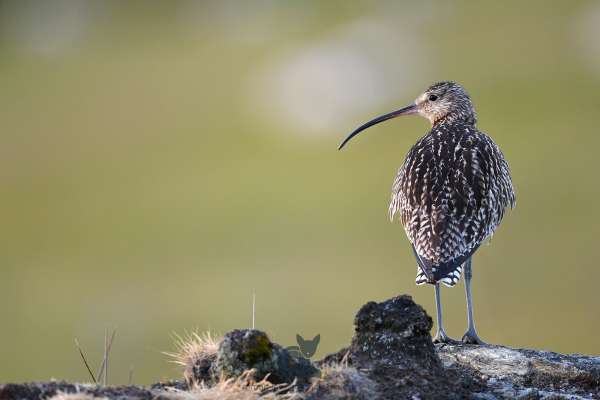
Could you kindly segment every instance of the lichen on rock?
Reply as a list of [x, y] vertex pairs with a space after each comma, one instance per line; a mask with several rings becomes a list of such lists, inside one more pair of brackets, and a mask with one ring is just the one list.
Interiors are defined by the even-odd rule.
[[319, 375], [319, 370], [306, 359], [292, 357], [287, 350], [276, 344], [271, 342], [266, 333], [248, 328], [247, 330], [235, 330], [226, 334], [220, 344], [216, 359], [212, 367], [213, 376], [227, 378], [239, 376], [246, 371], [252, 369], [254, 370], [256, 379], [260, 380], [264, 378], [275, 384], [296, 382], [300, 387], [306, 385], [311, 378]]

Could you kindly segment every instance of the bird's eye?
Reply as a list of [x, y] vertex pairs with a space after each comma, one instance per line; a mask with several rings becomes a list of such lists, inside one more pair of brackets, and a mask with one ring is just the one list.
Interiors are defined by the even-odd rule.
[[438, 96], [434, 94], [431, 94], [428, 99], [430, 100], [428, 101], [436, 101], [438, 98]]

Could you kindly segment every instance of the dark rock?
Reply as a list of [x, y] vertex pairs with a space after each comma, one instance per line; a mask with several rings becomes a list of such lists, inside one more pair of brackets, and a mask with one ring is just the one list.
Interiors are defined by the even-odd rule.
[[338, 364], [334, 366], [325, 366], [322, 371], [322, 375], [320, 379], [315, 380], [305, 395], [307, 400], [337, 400], [341, 399], [352, 400], [374, 400], [379, 398], [378, 389], [378, 385], [364, 373], [343, 364]]
[[186, 383], [190, 388], [197, 384], [206, 383], [213, 383], [215, 378], [212, 371], [212, 368], [216, 361], [217, 357], [216, 353], [212, 354], [204, 353], [193, 359], [193, 362], [187, 365], [184, 370], [184, 378]]
[[331, 353], [325, 356], [323, 359], [314, 361], [314, 364], [318, 367], [331, 364], [337, 364], [342, 362], [347, 359], [350, 353], [349, 347], [345, 347], [335, 353]]
[[355, 318], [355, 331], [350, 347], [327, 357], [324, 362], [336, 361], [346, 357], [350, 365], [377, 383], [378, 397], [385, 399], [462, 399], [483, 386], [471, 376], [460, 376], [451, 371], [444, 370], [431, 339], [432, 320], [421, 306], [417, 305], [410, 296], [402, 295], [380, 303], [370, 302], [361, 308]]
[[192, 387], [186, 381], [174, 380], [171, 380], [152, 384], [150, 387], [151, 390], [161, 390], [165, 391], [176, 390], [185, 391], [190, 389]]
[[415, 303], [410, 296], [402, 295], [381, 303], [369, 302], [361, 308], [355, 318], [355, 333], [350, 348], [350, 352], [353, 362], [365, 368], [388, 366], [395, 368], [416, 368], [429, 370], [433, 372], [441, 370], [441, 363], [435, 352], [430, 333], [433, 323], [423, 308]]
[[272, 342], [264, 332], [250, 329], [246, 330], [235, 330], [226, 334], [221, 342], [215, 363], [212, 367], [213, 375], [217, 377], [224, 376], [228, 378], [241, 376], [244, 372], [251, 369], [255, 370], [255, 379], [260, 380], [264, 378], [275, 384], [286, 383], [292, 383], [295, 379], [299, 387], [305, 386], [312, 377], [319, 375], [319, 370], [312, 365], [308, 360], [301, 357], [297, 358], [291, 356], [287, 350]]
[[49, 382], [41, 382], [39, 383], [35, 382], [23, 384], [6, 384], [0, 386], [0, 400], [32, 399], [38, 399], [50, 397], [54, 395], [59, 391], [68, 392], [75, 392], [78, 385], [74, 385], [63, 381], [53, 381]]
[[21, 384], [10, 384], [0, 385], [0, 400], [45, 400], [59, 393], [80, 393], [87, 394], [93, 397], [105, 397], [111, 399], [124, 399], [141, 400], [164, 399], [162, 391], [154, 391], [144, 388], [136, 386], [119, 386], [115, 387], [86, 384], [73, 384], [62, 381], [51, 381], [49, 382], [36, 382]]

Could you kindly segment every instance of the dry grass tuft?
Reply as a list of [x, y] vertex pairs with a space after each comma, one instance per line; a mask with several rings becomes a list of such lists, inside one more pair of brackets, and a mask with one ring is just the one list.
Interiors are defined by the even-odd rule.
[[312, 395], [323, 396], [327, 398], [350, 398], [360, 400], [371, 400], [378, 399], [376, 383], [364, 374], [348, 364], [347, 353], [340, 362], [330, 363], [326, 364], [321, 367], [321, 377], [314, 380], [307, 393]]
[[190, 386], [202, 382], [201, 375], [203, 375], [201, 370], [209, 367], [216, 358], [217, 354], [222, 338], [213, 336], [209, 331], [202, 333], [194, 332], [183, 335], [174, 334], [176, 348], [176, 352], [169, 352], [163, 353], [172, 358], [173, 363], [183, 366], [184, 370], [184, 377]]
[[79, 392], [77, 393], [72, 393], [58, 392], [53, 396], [47, 399], [50, 400], [110, 400], [106, 397], [96, 397], [88, 393]]
[[199, 359], [216, 354], [217, 353], [222, 337], [215, 338], [209, 331], [201, 333], [194, 332], [181, 336], [174, 333], [175, 344], [177, 348], [175, 353], [163, 353], [172, 358], [174, 363], [181, 365], [185, 367], [193, 363]]
[[296, 383], [275, 385], [267, 381], [266, 378], [258, 382], [254, 380], [254, 370], [248, 370], [238, 378], [222, 379], [214, 385], [209, 387], [202, 383], [195, 385], [193, 389], [189, 391], [174, 390], [166, 393], [164, 396], [171, 400], [300, 400], [304, 398], [300, 393], [290, 391]]

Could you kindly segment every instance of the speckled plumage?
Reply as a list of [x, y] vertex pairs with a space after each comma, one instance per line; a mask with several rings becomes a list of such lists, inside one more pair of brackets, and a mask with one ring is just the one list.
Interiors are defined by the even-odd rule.
[[416, 284], [442, 282], [450, 287], [459, 281], [462, 270], [462, 265], [493, 232], [501, 221], [506, 207], [515, 207], [515, 197], [508, 165], [501, 151], [489, 136], [475, 128], [476, 118], [470, 100], [463, 88], [449, 81], [431, 86], [424, 95], [436, 90], [445, 93], [449, 90], [456, 90], [459, 94], [460, 106], [438, 119], [432, 119], [433, 128], [411, 148], [394, 181], [389, 212], [392, 219], [397, 212], [415, 252], [418, 264]]
[[391, 220], [398, 214], [410, 241], [418, 264], [416, 284], [434, 284], [437, 315], [437, 332], [433, 339], [434, 343], [458, 343], [446, 334], [442, 321], [442, 305], [440, 291], [440, 282], [453, 287], [459, 280], [464, 270], [468, 328], [462, 338], [462, 343], [485, 344], [479, 337], [475, 328], [471, 287], [472, 274], [472, 255], [487, 238], [492, 235], [502, 219], [506, 208], [515, 206], [515, 197], [508, 165], [501, 151], [490, 137], [476, 128], [477, 118], [471, 99], [463, 87], [454, 82], [444, 81], [432, 85], [411, 104], [401, 109], [375, 118], [360, 126], [347, 136], [340, 145], [340, 150], [355, 136], [369, 127], [399, 116], [417, 114], [428, 119], [433, 128], [411, 148], [394, 181], [389, 211]]

